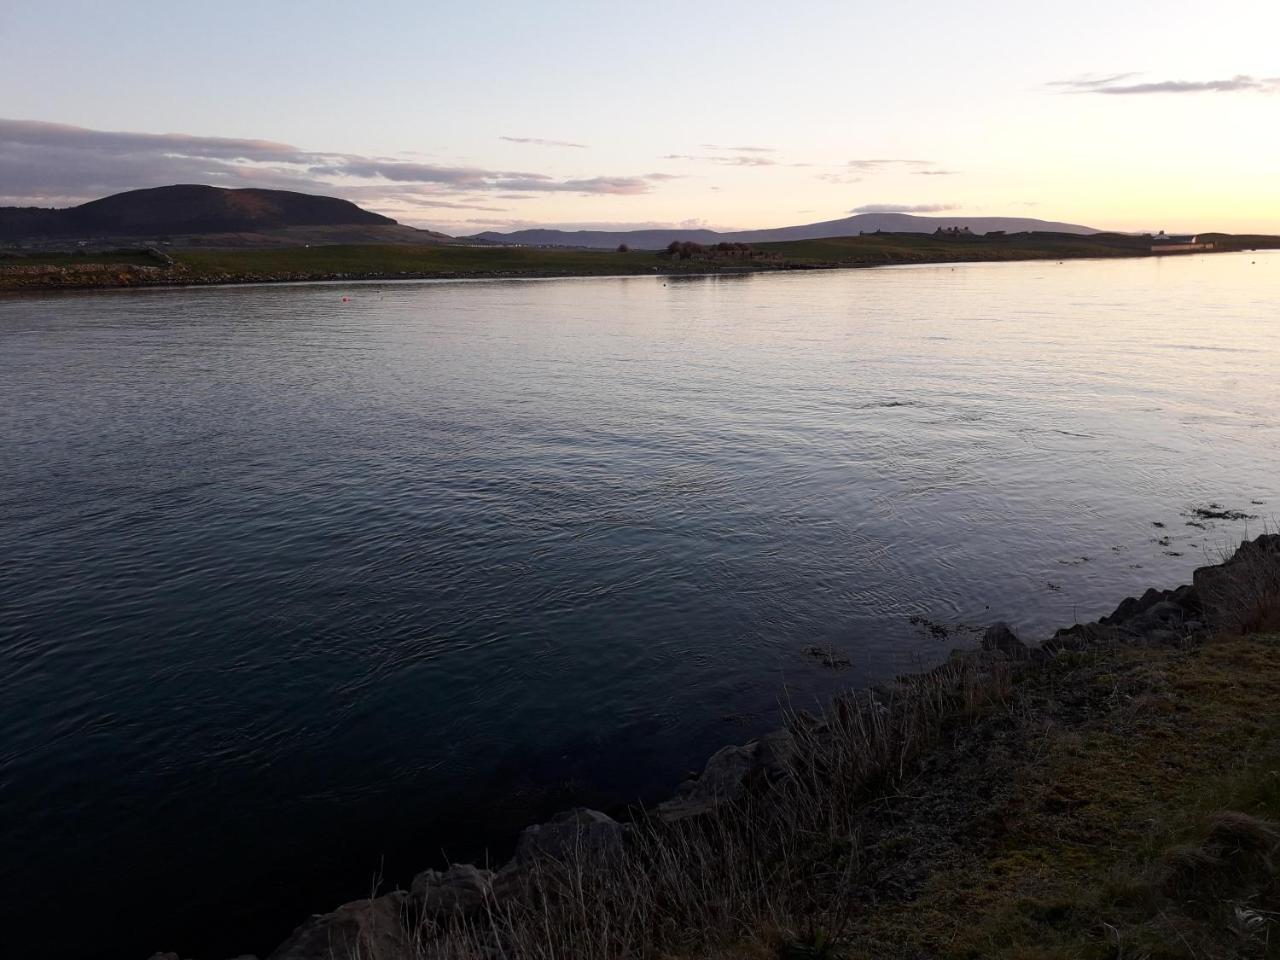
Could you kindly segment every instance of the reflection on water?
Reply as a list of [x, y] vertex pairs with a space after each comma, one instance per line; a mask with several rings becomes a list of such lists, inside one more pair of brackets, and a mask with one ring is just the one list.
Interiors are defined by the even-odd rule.
[[[1259, 528], [1280, 501], [1279, 255], [1254, 254], [1125, 262], [993, 264], [746, 277], [257, 287], [13, 299], [0, 302], [0, 862], [6, 906], [58, 956], [141, 954], [161, 946], [209, 956], [266, 950], [305, 914], [365, 893], [375, 870], [399, 883], [446, 851], [468, 857], [557, 804], [659, 796], [713, 748], [775, 724], [780, 696], [799, 703], [941, 657], [972, 626], [1005, 617], [1033, 634], [1108, 611], [1124, 594], [1181, 581], [1221, 545]], [[77, 904], [83, 934], [62, 923], [51, 890]], [[1212, 502], [1258, 519], [1202, 519], [1191, 512]], [[852, 666], [832, 671], [806, 650], [839, 651]]]

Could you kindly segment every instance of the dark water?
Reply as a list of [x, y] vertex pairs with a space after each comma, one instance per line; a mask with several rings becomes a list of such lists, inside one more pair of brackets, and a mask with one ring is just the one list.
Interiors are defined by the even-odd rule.
[[[0, 300], [0, 882], [4, 937], [38, 939], [43, 957], [143, 957], [161, 947], [207, 958], [269, 949], [308, 913], [368, 893], [376, 873], [397, 884], [441, 856], [499, 853], [521, 823], [579, 799], [605, 805], [662, 794], [717, 746], [775, 725], [780, 698], [801, 703], [944, 656], [950, 644], [909, 623], [911, 615], [970, 625], [1007, 617], [1033, 634], [1106, 612], [1126, 593], [1182, 581], [1222, 545], [1262, 528], [1280, 500], [1280, 255], [1250, 254], [1140, 261], [973, 265], [724, 279], [325, 285], [111, 293]], [[1186, 527], [1189, 509], [1212, 502], [1260, 516], [1251, 522]], [[842, 648], [853, 667], [832, 672], [804, 654], [811, 645]]]

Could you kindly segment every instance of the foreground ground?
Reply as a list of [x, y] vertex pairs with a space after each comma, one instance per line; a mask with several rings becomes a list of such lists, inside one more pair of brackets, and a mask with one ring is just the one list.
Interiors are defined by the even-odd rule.
[[985, 719], [923, 765], [884, 804], [867, 851], [868, 899], [852, 911], [841, 937], [847, 957], [1167, 958], [1271, 956], [1280, 945], [1280, 896], [1274, 859], [1280, 839], [1280, 636], [1254, 635], [1163, 648], [1112, 646], [1063, 655], [1021, 678]]
[[[1144, 238], [1114, 234], [1080, 235], [1036, 233], [991, 237], [948, 237], [920, 234], [888, 234], [752, 245], [751, 250], [718, 251], [711, 248], [682, 258], [651, 251], [622, 252], [555, 248], [390, 244], [314, 245], [275, 249], [210, 249], [118, 250], [47, 254], [29, 251], [0, 252], [0, 291], [319, 280], [590, 276], [613, 275], [734, 273], [901, 264], [1149, 256], [1151, 243]], [[1213, 235], [1219, 249], [1228, 250], [1280, 245], [1280, 238]]]

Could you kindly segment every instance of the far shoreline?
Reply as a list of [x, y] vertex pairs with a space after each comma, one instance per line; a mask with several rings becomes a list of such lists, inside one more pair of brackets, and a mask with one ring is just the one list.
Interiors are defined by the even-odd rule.
[[[983, 249], [978, 256], [946, 256], [919, 255], [897, 259], [890, 257], [842, 262], [770, 261], [709, 267], [705, 262], [685, 268], [671, 263], [651, 263], [652, 253], [615, 254], [590, 251], [601, 256], [647, 258], [634, 269], [597, 271], [580, 267], [551, 268], [395, 271], [335, 271], [264, 273], [257, 272], [193, 274], [183, 266], [177, 269], [106, 262], [81, 264], [72, 269], [51, 266], [45, 273], [7, 274], [0, 260], [0, 296], [68, 292], [95, 292], [108, 290], [183, 289], [329, 284], [361, 285], [393, 283], [446, 283], [500, 281], [542, 281], [572, 279], [695, 278], [726, 278], [797, 272], [857, 270], [887, 267], [927, 267], [997, 263], [1089, 261], [1184, 258], [1195, 256], [1250, 252], [1251, 248], [1222, 246], [1217, 249], [1158, 254], [1148, 251], [1112, 251], [1097, 253], [1059, 251], [1036, 253], [1020, 249], [1010, 251], [1008, 256], [991, 255], [1006, 252]], [[230, 251], [234, 255], [264, 255], [275, 251]], [[558, 250], [554, 253], [578, 253], [582, 251]], [[179, 257], [192, 251], [173, 251]], [[34, 265], [20, 269], [33, 272]]]

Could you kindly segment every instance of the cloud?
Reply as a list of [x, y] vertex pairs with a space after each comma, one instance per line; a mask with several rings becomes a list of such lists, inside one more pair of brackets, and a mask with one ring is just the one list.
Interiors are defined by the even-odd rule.
[[346, 185], [341, 188], [342, 196], [359, 204], [383, 207], [394, 206], [443, 208], [492, 212], [507, 212], [507, 208], [491, 205], [494, 199], [526, 199], [530, 196], [526, 194], [513, 195], [491, 194], [472, 196], [457, 193], [448, 188], [442, 188], [430, 185], [365, 184], [361, 185]]
[[1227, 79], [1196, 81], [1174, 80], [1138, 82], [1125, 82], [1139, 75], [1132, 72], [1099, 77], [1087, 76], [1070, 80], [1052, 81], [1047, 86], [1058, 88], [1063, 92], [1115, 95], [1253, 92], [1265, 94], [1280, 94], [1280, 77], [1260, 78], [1243, 74]]
[[1082, 74], [1073, 79], [1052, 81], [1045, 85], [1052, 87], [1058, 87], [1087, 89], [1115, 85], [1132, 78], [1141, 75], [1135, 72], [1126, 72], [1124, 73], [1102, 74]]
[[587, 145], [573, 142], [531, 137], [523, 137], [501, 136], [498, 139], [514, 143], [550, 147], [556, 147], [582, 149], [587, 149]]
[[753, 155], [739, 155], [735, 156], [711, 155], [669, 154], [664, 156], [660, 159], [675, 160], [704, 161], [723, 165], [732, 166], [760, 167], [777, 165], [777, 161], [770, 158]]
[[851, 209], [850, 214], [872, 214], [879, 213], [883, 214], [898, 213], [915, 214], [944, 212], [957, 209], [957, 205], [949, 204], [868, 204]]
[[736, 152], [747, 153], [771, 153], [776, 152], [776, 148], [761, 146], [725, 146], [713, 144], [701, 144], [701, 148], [706, 150]]
[[564, 193], [625, 196], [644, 194], [671, 175], [556, 177], [536, 172], [496, 170], [336, 152], [313, 151], [274, 141], [170, 134], [105, 131], [42, 121], [0, 119], [0, 183], [10, 202], [33, 204], [79, 202], [126, 190], [175, 183], [203, 183], [227, 187], [260, 187], [329, 193], [346, 197], [369, 196], [375, 186], [379, 196], [400, 197], [419, 205], [428, 194], [446, 195], [442, 202], [461, 202], [456, 194], [529, 195]]
[[[891, 172], [931, 173], [913, 168], [921, 167], [931, 167], [935, 162], [930, 160], [894, 158], [849, 159], [839, 171], [816, 174], [817, 179], [836, 184], [849, 184], [861, 182], [865, 176]], [[936, 175], [951, 171], [932, 171]]]
[[931, 166], [935, 161], [912, 159], [857, 159], [847, 161], [846, 166], [857, 170], [869, 172], [879, 172], [893, 167], [914, 166]]

